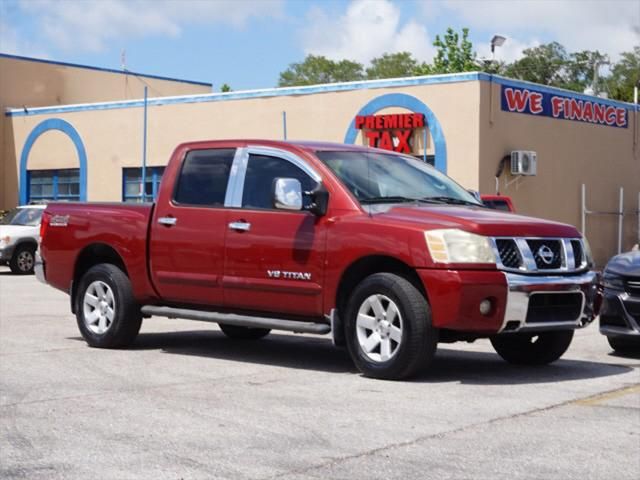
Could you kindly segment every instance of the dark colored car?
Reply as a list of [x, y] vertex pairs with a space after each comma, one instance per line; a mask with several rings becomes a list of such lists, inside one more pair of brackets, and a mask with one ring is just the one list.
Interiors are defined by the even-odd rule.
[[621, 352], [640, 352], [640, 251], [633, 251], [613, 257], [608, 263], [603, 273], [604, 293], [604, 298], [600, 316], [600, 332], [607, 336], [608, 342], [614, 350]]

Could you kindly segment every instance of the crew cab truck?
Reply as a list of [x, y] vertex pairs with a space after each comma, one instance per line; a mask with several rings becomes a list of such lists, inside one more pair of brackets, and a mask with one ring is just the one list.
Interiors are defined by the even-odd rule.
[[413, 157], [375, 149], [327, 143], [241, 140], [186, 143], [176, 148], [165, 171], [155, 204], [50, 203], [43, 216], [41, 249], [36, 269], [38, 278], [68, 293], [81, 335], [91, 347], [114, 348], [131, 345], [139, 331], [143, 317], [161, 316], [217, 322], [226, 336], [236, 339], [260, 339], [272, 329], [331, 335], [336, 345], [345, 345], [358, 369], [367, 376], [389, 379], [407, 378], [429, 365], [439, 343], [489, 338], [498, 354], [512, 364], [545, 364], [557, 360], [569, 347], [575, 329], [588, 325], [595, 317], [594, 305], [599, 292], [588, 246], [574, 227], [485, 208], [468, 192], [445, 175]]

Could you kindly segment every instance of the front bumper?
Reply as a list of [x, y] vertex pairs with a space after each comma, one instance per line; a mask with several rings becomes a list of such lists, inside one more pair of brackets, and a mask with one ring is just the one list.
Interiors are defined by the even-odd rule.
[[[499, 332], [542, 331], [576, 329], [586, 326], [595, 319], [601, 299], [601, 294], [598, 288], [598, 276], [596, 272], [589, 271], [578, 275], [556, 276], [546, 276], [540, 277], [506, 273], [508, 289], [506, 312]], [[547, 317], [533, 321], [533, 310], [532, 299], [536, 296], [544, 295], [549, 298], [562, 293], [565, 298], [571, 298], [581, 302], [578, 308], [566, 310], [567, 308], [558, 306], [556, 313], [551, 306], [545, 309]]]
[[[567, 330], [584, 327], [594, 320], [600, 303], [597, 274], [591, 271], [575, 275], [563, 275], [543, 276], [508, 273], [496, 270], [475, 271], [426, 269], [417, 271], [424, 285], [432, 311], [432, 322], [435, 327], [469, 333], [479, 336], [488, 336], [504, 332]], [[557, 312], [552, 301], [546, 306], [539, 300], [571, 298], [574, 303], [568, 310], [566, 305], [557, 306]], [[482, 300], [489, 300], [493, 306], [488, 313], [482, 314], [479, 307]]]
[[617, 337], [629, 337], [640, 338], [640, 297], [636, 296], [632, 296], [625, 292], [620, 292], [613, 290], [605, 289], [602, 309], [600, 313], [600, 332], [606, 336]]

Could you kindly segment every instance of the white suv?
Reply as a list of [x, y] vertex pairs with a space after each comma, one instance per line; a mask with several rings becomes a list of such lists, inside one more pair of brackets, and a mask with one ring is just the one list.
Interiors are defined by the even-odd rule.
[[10, 211], [0, 222], [0, 264], [9, 264], [12, 272], [18, 274], [28, 274], [33, 273], [35, 261], [35, 253], [38, 247], [41, 217], [47, 205], [29, 205], [18, 207]]

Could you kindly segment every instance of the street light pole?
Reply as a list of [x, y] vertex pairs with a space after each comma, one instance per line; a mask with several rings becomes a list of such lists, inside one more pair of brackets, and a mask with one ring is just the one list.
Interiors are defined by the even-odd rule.
[[506, 40], [506, 37], [499, 35], [495, 34], [491, 40], [491, 46], [492, 62], [495, 61], [495, 47], [497, 46], [499, 47], [503, 45]]

